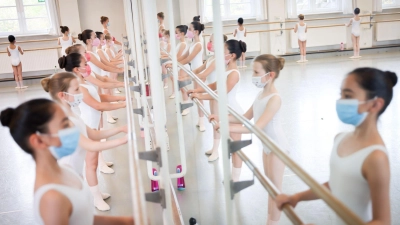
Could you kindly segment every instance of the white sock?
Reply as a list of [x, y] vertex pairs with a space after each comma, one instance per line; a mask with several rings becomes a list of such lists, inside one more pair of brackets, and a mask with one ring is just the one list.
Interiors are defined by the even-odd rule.
[[204, 116], [200, 117], [199, 116], [198, 124], [199, 126], [204, 124]]
[[306, 55], [303, 56], [303, 61], [306, 61]]
[[207, 153], [211, 153], [208, 159], [208, 161], [216, 161], [214, 160], [218, 159], [219, 155], [218, 151], [220, 142], [220, 139], [214, 139], [213, 148]]
[[16, 81], [17, 87], [21, 87], [19, 81]]
[[22, 80], [20, 81], [19, 82], [20, 87], [23, 87], [23, 83]]
[[98, 185], [94, 186], [89, 187], [94, 199], [94, 206], [101, 211], [106, 211], [110, 209], [110, 207], [103, 199], [102, 193], [100, 191]]
[[235, 168], [237, 167], [232, 166], [232, 180], [235, 182], [239, 181], [241, 172], [241, 167], [239, 168]]

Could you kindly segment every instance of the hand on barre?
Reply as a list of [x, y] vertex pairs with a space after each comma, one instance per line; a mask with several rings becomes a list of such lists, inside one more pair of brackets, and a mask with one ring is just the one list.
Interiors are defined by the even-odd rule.
[[188, 90], [187, 93], [189, 95], [193, 93], [197, 93], [197, 90], [195, 89], [190, 89], [192, 90]]
[[165, 67], [168, 68], [172, 68], [172, 64], [168, 63], [170, 64], [166, 64]]
[[292, 207], [296, 207], [296, 206], [299, 201], [299, 199], [294, 195], [289, 196], [284, 194], [281, 194], [277, 196], [275, 200], [276, 203], [278, 208], [281, 210], [282, 210], [284, 205], [286, 204], [290, 204]]
[[212, 114], [208, 117], [208, 119], [211, 124], [212, 120], [219, 121], [219, 119], [218, 115]]

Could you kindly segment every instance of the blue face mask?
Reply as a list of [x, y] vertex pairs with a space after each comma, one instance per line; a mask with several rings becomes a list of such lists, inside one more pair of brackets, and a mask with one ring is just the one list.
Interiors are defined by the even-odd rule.
[[52, 146], [49, 149], [52, 154], [57, 160], [74, 153], [78, 145], [80, 137], [80, 133], [78, 128], [76, 127], [71, 127], [73, 128], [68, 128], [58, 131], [58, 134], [54, 135], [50, 135], [53, 137], [57, 137], [59, 138], [61, 142], [61, 146], [58, 147]]
[[363, 123], [366, 118], [368, 114], [368, 112], [360, 113], [358, 113], [358, 108], [360, 104], [363, 104], [367, 102], [360, 102], [356, 99], [339, 99], [336, 104], [336, 108], [337, 114], [339, 118], [342, 122], [346, 124], [350, 124], [356, 126], [356, 127]]

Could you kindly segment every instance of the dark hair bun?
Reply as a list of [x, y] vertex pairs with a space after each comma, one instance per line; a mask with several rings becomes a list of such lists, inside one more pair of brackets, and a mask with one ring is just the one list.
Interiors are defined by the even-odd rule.
[[83, 41], [82, 37], [82, 33], [79, 33], [78, 35], [78, 39], [82, 41]]
[[66, 57], [67, 56], [63, 56], [59, 58], [58, 63], [60, 68], [63, 69], [65, 68], [67, 62]]
[[10, 108], [6, 108], [8, 109], [3, 110], [0, 115], [1, 124], [8, 127], [12, 120], [15, 110], [16, 109]]
[[204, 24], [201, 24], [200, 27], [201, 31], [204, 31], [205, 27]]
[[240, 50], [243, 52], [246, 52], [247, 50], [247, 46], [245, 42], [239, 41]]
[[386, 71], [385, 74], [388, 78], [392, 84], [392, 88], [393, 87], [397, 84], [398, 78], [396, 74], [396, 73], [390, 71]]

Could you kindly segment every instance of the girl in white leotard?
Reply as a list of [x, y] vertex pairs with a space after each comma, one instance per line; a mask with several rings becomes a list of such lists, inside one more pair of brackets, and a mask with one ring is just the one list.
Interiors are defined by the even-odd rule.
[[[238, 20], [238, 26], [235, 30], [233, 34], [234, 38], [235, 36], [238, 41], [241, 41], [245, 43], [245, 39], [247, 35], [247, 33], [246, 29], [243, 24], [244, 22], [243, 18], [240, 17]], [[244, 52], [241, 57], [241, 66], [238, 68], [246, 68], [247, 66], [245, 64], [245, 52]]]
[[15, 44], [16, 43], [16, 39], [13, 35], [9, 35], [8, 37], [9, 43], [10, 41], [10, 46], [7, 47], [7, 51], [8, 55], [11, 59], [11, 63], [15, 80], [17, 85], [15, 89], [24, 89], [28, 87], [23, 85], [22, 70], [22, 63], [20, 57], [24, 53], [21, 47]]
[[307, 33], [307, 25], [308, 24], [304, 23], [304, 16], [305, 15], [301, 14], [297, 17], [299, 18], [299, 23], [295, 25], [294, 32], [297, 33], [298, 38], [298, 42], [300, 50], [300, 57], [301, 57], [299, 61], [296, 62], [301, 63], [309, 61], [306, 58], [306, 51]]
[[71, 46], [76, 42], [74, 38], [70, 33], [69, 28], [66, 26], [60, 26], [61, 30], [61, 31], [63, 34], [63, 36], [58, 38], [58, 45], [60, 45], [62, 46], [61, 51], [62, 56], [68, 55], [67, 54], [65, 51], [67, 48]]
[[[88, 187], [80, 176], [74, 171], [68, 167], [59, 165], [56, 160], [69, 155], [73, 154], [79, 143], [79, 130], [71, 126], [67, 116], [61, 107], [53, 101], [46, 99], [35, 99], [26, 102], [20, 105], [16, 108], [10, 108], [3, 110], [0, 114], [0, 120], [2, 125], [10, 128], [11, 135], [18, 145], [27, 153], [33, 156], [36, 166], [34, 190], [33, 212], [35, 224], [43, 225], [46, 224], [58, 224], [62, 221], [63, 224], [74, 225], [83, 225], [92, 224], [96, 225], [105, 224], [119, 224], [130, 225], [134, 223], [133, 218], [123, 217], [114, 217], [94, 215], [92, 205], [90, 192]], [[31, 191], [29, 186], [27, 191]]]
[[[83, 166], [86, 155], [86, 151], [98, 151], [107, 150], [126, 143], [127, 139], [126, 137], [106, 142], [92, 141], [93, 140], [99, 140], [105, 137], [110, 137], [121, 132], [126, 132], [126, 126], [112, 129], [99, 131], [89, 128], [81, 118], [76, 109], [82, 101], [83, 95], [80, 90], [78, 78], [72, 73], [64, 72], [62, 73], [58, 73], [46, 78], [42, 79], [41, 83], [45, 91], [50, 93], [51, 97], [61, 105], [62, 105], [70, 120], [80, 131], [81, 137], [79, 145], [75, 152], [71, 155], [63, 158], [59, 160], [60, 163], [71, 167], [76, 172], [83, 177]], [[60, 64], [64, 65], [69, 58], [63, 58], [62, 56]], [[106, 197], [110, 196], [107, 194], [101, 194]]]
[[[112, 38], [110, 34], [109, 33], [105, 35], [106, 45], [105, 49], [104, 47], [105, 52], [108, 56], [111, 62], [115, 65], [115, 61], [118, 68], [123, 66], [123, 62], [122, 58], [123, 54], [122, 51], [117, 54], [116, 55], [113, 49], [114, 47], [114, 41], [112, 41]], [[117, 81], [118, 74], [116, 73], [110, 72], [110, 78], [116, 81]], [[121, 94], [121, 91], [117, 88], [115, 88], [114, 91], [115, 94]]]
[[[208, 58], [204, 64], [195, 70], [193, 71], [202, 81], [208, 83], [206, 84], [211, 84], [217, 81], [216, 73], [215, 68], [215, 58], [213, 54], [212, 56]], [[197, 125], [196, 126], [198, 127], [199, 131], [204, 132], [205, 130], [205, 126], [204, 122], [202, 118], [204, 117], [204, 113], [198, 108], [199, 118], [200, 118]], [[209, 43], [207, 44], [207, 48], [210, 52], [214, 52], [213, 41], [214, 43], [213, 34], [211, 34], [210, 37]], [[217, 106], [215, 106], [211, 105], [212, 104], [216, 102], [212, 101], [211, 100], [210, 104], [211, 113], [212, 114], [216, 114], [218, 113]], [[227, 36], [223, 34], [224, 38], [224, 42], [228, 41], [227, 40]], [[198, 100], [202, 103], [204, 101], [200, 100]]]
[[[389, 105], [393, 97], [393, 87], [397, 84], [398, 78], [395, 73], [387, 71], [386, 72], [373, 68], [358, 68], [348, 74], [341, 84], [341, 97], [336, 103], [336, 109], [338, 117], [343, 123], [355, 126], [353, 131], [339, 134], [335, 137], [330, 160], [330, 174], [329, 181], [323, 184], [331, 191], [333, 195], [353, 212], [366, 224], [391, 224], [390, 195], [390, 168], [387, 150], [378, 129], [379, 116], [384, 112]], [[275, 199], [280, 209], [283, 204], [288, 203], [294, 207], [298, 202], [319, 199], [312, 191], [308, 190], [290, 196], [280, 195]], [[348, 224], [337, 217], [334, 225], [340, 225]]]
[[[175, 38], [179, 40], [179, 42], [176, 47], [177, 54], [177, 58], [178, 62], [183, 59], [183, 58], [189, 50], [189, 46], [186, 42], [185, 36], [187, 32], [188, 28], [188, 26], [184, 25], [180, 25], [176, 27], [175, 32]], [[162, 64], [162, 76], [166, 76], [168, 74], [166, 68], [172, 66], [172, 61], [168, 61]], [[168, 97], [172, 99], [175, 98], [173, 76], [170, 76], [172, 88], [172, 94]], [[167, 57], [162, 57], [162, 59], [170, 59]], [[180, 71], [180, 67], [178, 67], [178, 72]]]
[[158, 14], [157, 12], [158, 25], [159, 23], [158, 32], [159, 38], [161, 41], [163, 30], [165, 30], [164, 19], [164, 17], [165, 17], [163, 12], [159, 12]]
[[[109, 30], [110, 24], [109, 18], [105, 16], [101, 16], [100, 21], [102, 25], [103, 29], [103, 31], [104, 35], [111, 34], [111, 31]], [[117, 47], [116, 45], [121, 46], [122, 46], [122, 43], [118, 41], [116, 37], [112, 36], [112, 41], [116, 44], [113, 47], [114, 52], [116, 53], [118, 52]]]
[[[246, 51], [246, 46], [243, 42], [231, 39], [225, 42], [225, 46], [224, 50], [225, 54], [225, 62], [227, 66], [225, 75], [226, 77], [228, 101], [228, 105], [241, 114], [242, 110], [236, 99], [236, 94], [238, 87], [240, 79], [240, 73], [237, 69], [237, 61], [241, 56], [242, 53]], [[220, 134], [214, 129], [214, 141], [212, 149], [206, 152], [207, 155], [210, 155], [208, 159], [209, 162], [216, 161], [219, 157], [218, 148], [220, 141]], [[196, 98], [200, 100], [211, 100], [212, 104], [210, 105], [216, 107], [218, 103], [214, 102], [213, 98], [208, 94], [204, 94], [204, 89], [200, 87], [193, 90], [188, 91], [188, 93], [192, 93], [191, 98]], [[237, 168], [241, 167], [242, 162], [239, 157], [235, 154], [233, 154], [233, 166]], [[231, 133], [230, 136], [234, 140], [241, 140], [241, 135], [239, 134]], [[209, 88], [213, 90], [217, 90], [217, 82], [208, 85]], [[216, 119], [213, 115], [210, 119]]]
[[[189, 39], [193, 39], [194, 41], [190, 47], [188, 52], [179, 59], [178, 60], [182, 65], [186, 65], [189, 63], [191, 64], [190, 68], [192, 71], [198, 68], [203, 64], [202, 60], [203, 52], [203, 45], [200, 41], [199, 36], [204, 29], [204, 25], [198, 22], [192, 22], [188, 30], [186, 35]], [[180, 70], [179, 73], [179, 79], [182, 80], [188, 79], [188, 76], [184, 70]], [[181, 90], [184, 103], [188, 101], [188, 97], [186, 91], [182, 88]], [[183, 110], [182, 115], [185, 116], [190, 112], [190, 108]], [[197, 84], [195, 83], [195, 87], [197, 87]], [[170, 65], [166, 66], [170, 68]]]
[[[101, 113], [103, 111], [109, 111], [125, 107], [125, 103], [112, 104], [109, 102], [125, 100], [120, 96], [98, 95], [97, 87], [82, 79], [86, 79], [90, 76], [94, 77], [94, 73], [89, 73], [90, 68], [87, 64], [85, 58], [81, 55], [77, 53], [72, 53], [67, 56], [66, 65], [61, 67], [65, 67], [66, 71], [73, 72], [78, 76], [82, 78], [80, 81], [80, 89], [83, 94], [83, 102], [79, 105], [80, 115], [85, 124], [92, 129], [98, 130], [100, 125]], [[101, 160], [99, 152], [87, 152], [85, 161], [86, 163], [86, 178], [95, 198], [94, 202], [97, 209], [104, 211], [111, 208], [106, 204], [97, 190], [96, 186], [98, 185], [97, 174], [96, 172], [98, 167], [102, 173], [113, 173], [114, 171], [108, 167], [106, 161], [101, 164], [98, 162]]]
[[[279, 147], [287, 152], [289, 151], [289, 146], [281, 124], [281, 99], [274, 83], [280, 72], [283, 69], [285, 60], [282, 58], [277, 58], [272, 55], [261, 55], [256, 57], [253, 64], [253, 74], [252, 81], [255, 86], [262, 89], [254, 101], [253, 105], [247, 111], [244, 115], [248, 120], [254, 119], [255, 126], [256, 126], [263, 130], [267, 136], [271, 138]], [[285, 166], [276, 155], [269, 150], [264, 144], [263, 147], [263, 160], [265, 175], [270, 178], [276, 187], [281, 191], [284, 170]], [[269, 216], [267, 224], [271, 225], [278, 224], [281, 214], [277, 207], [274, 206], [273, 199], [269, 198], [268, 201], [268, 214]], [[230, 132], [240, 134], [251, 133], [245, 126], [234, 126], [230, 125]], [[234, 166], [232, 172], [232, 178], [235, 182], [239, 180], [241, 171], [241, 167], [238, 168]], [[229, 121], [232, 123], [241, 125], [239, 120], [232, 116], [229, 116]]]
[[347, 27], [352, 26], [352, 32], [351, 30], [352, 36], [353, 47], [354, 55], [351, 57], [349, 58], [354, 59], [356, 59], [361, 58], [360, 53], [360, 48], [359, 41], [360, 43], [361, 25], [361, 17], [359, 17], [360, 9], [358, 8], [357, 7], [354, 11], [354, 18], [350, 19], [350, 20], [349, 24], [346, 24]]

